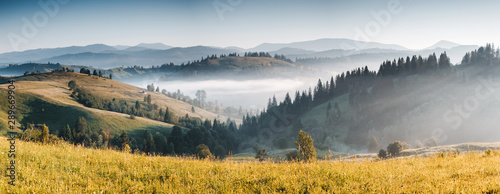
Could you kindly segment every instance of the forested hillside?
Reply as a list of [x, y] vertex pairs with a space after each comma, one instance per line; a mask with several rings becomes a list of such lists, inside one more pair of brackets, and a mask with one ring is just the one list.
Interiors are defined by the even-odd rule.
[[[493, 96], [499, 96], [494, 90], [493, 82], [498, 75], [498, 68], [500, 67], [498, 50], [489, 44], [465, 55], [461, 64], [456, 66], [451, 64], [446, 53], [432, 54], [427, 57], [415, 56], [384, 61], [376, 73], [365, 67], [342, 73], [325, 82], [319, 79], [317, 86], [306, 91], [298, 91], [292, 96], [287, 94], [284, 101], [278, 103], [275, 98], [270, 98], [267, 109], [258, 115], [244, 117], [240, 132], [250, 137], [244, 144], [248, 146], [259, 144], [280, 149], [290, 147], [298, 130], [305, 129], [314, 137], [316, 146], [321, 149], [340, 151], [366, 151], [371, 137], [377, 138], [380, 148], [395, 140], [406, 141], [413, 146], [419, 146], [428, 139], [436, 139], [440, 144], [458, 143], [467, 138], [479, 141], [487, 141], [486, 134], [492, 131], [497, 123], [492, 121], [495, 117], [495, 112], [500, 106]], [[473, 126], [481, 126], [479, 131]], [[481, 96], [474, 96], [479, 92]]]

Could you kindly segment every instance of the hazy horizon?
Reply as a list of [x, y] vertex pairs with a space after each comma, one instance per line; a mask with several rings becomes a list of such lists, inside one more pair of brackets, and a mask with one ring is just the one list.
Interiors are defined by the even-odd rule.
[[340, 38], [400, 45], [410, 49], [423, 49], [441, 40], [446, 40], [466, 45], [481, 45], [500, 42], [496, 36], [500, 31], [500, 27], [490, 24], [488, 18], [494, 18], [500, 14], [495, 9], [500, 2], [492, 1], [481, 3], [466, 1], [441, 1], [437, 2], [427, 1], [390, 1], [378, 2], [366, 1], [360, 2], [319, 0], [309, 1], [296, 0], [292, 1], [225, 1], [221, 0], [209, 1], [106, 1], [49, 0], [33, 1], [19, 1], [7, 0], [0, 3], [0, 14], [3, 19], [0, 23], [3, 27], [0, 31], [0, 53], [33, 49], [63, 47], [76, 45], [81, 46], [93, 44], [122, 45], [133, 46], [142, 43], [160, 43], [178, 47], [203, 46], [252, 48], [263, 43], [284, 43], [313, 40], [324, 38]]

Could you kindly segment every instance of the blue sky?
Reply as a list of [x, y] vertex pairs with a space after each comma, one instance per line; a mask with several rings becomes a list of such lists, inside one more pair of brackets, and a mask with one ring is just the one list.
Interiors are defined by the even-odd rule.
[[[500, 15], [497, 10], [500, 6], [500, 1], [430, 1], [392, 0], [375, 1], [325, 0], [182, 0], [156, 1], [99, 0], [41, 0], [37, 1], [9, 0], [1, 0], [0, 5], [0, 53], [39, 48], [48, 48], [101, 43], [111, 45], [135, 45], [141, 43], [163, 43], [169, 45], [182, 47], [200, 45], [221, 46], [237, 46], [249, 49], [265, 42], [277, 43], [310, 40], [322, 38], [347, 38], [397, 44], [414, 49], [424, 48], [440, 40], [447, 40], [463, 44], [477, 44], [482, 45], [488, 42], [499, 43], [500, 26], [495, 21]], [[389, 13], [391, 19], [382, 14], [381, 21], [372, 13]], [[397, 12], [391, 12], [390, 3], [394, 3]], [[39, 3], [51, 5], [47, 11]], [[26, 26], [34, 27], [36, 32], [30, 31]], [[54, 9], [54, 3], [59, 9]]]

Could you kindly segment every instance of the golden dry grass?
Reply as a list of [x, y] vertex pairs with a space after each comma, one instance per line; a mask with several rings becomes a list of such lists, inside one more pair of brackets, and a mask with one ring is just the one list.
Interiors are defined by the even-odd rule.
[[[354, 162], [348, 161], [318, 161], [310, 163], [235, 162], [231, 160], [220, 161], [196, 160], [188, 158], [164, 157], [152, 157], [122, 153], [110, 150], [98, 150], [72, 146], [64, 143], [56, 145], [43, 145], [26, 142], [17, 142], [17, 186], [7, 185], [8, 177], [1, 176], [0, 193], [154, 193], [293, 193], [448, 193], [476, 193], [500, 190], [500, 155], [497, 151], [487, 155], [482, 152], [464, 154], [456, 156], [405, 158], [380, 161], [368, 160]], [[5, 167], [7, 163], [8, 142], [5, 137], [0, 137], [0, 166]]]

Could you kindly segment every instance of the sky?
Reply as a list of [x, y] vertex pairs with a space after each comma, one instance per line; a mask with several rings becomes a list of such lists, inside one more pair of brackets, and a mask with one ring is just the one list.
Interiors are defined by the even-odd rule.
[[148, 1], [114, 0], [0, 0], [0, 53], [41, 48], [51, 48], [77, 45], [82, 46], [91, 44], [126, 45], [132, 46], [141, 43], [161, 43], [173, 46], [184, 47], [200, 45], [221, 47], [234, 46], [245, 48], [251, 48], [263, 43], [284, 43], [329, 38], [344, 38], [393, 44], [398, 44], [411, 49], [423, 49], [443, 39], [465, 45], [483, 45], [487, 43], [495, 43], [499, 44], [500, 25], [496, 24], [495, 20], [500, 17], [500, 1], [468, 1], [446, 0], [440, 1], [384, 0], [380, 1], [368, 0], [353, 1], [349, 0], [169, 0], [165, 1], [153, 0]]

